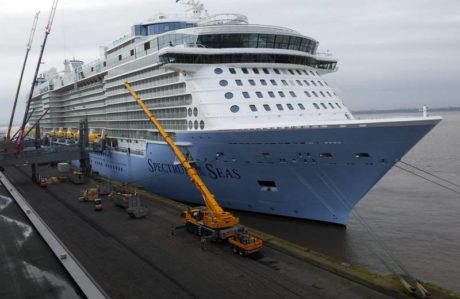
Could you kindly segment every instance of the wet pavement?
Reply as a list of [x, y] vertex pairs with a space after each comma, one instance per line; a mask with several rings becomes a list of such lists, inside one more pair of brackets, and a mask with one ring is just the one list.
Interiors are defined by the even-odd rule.
[[44, 241], [33, 227], [18, 205], [11, 199], [2, 186], [0, 186], [0, 294], [0, 298], [80, 298], [80, 291]]

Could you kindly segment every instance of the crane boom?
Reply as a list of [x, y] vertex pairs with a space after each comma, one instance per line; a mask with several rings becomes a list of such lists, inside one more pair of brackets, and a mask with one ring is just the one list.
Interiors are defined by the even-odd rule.
[[36, 80], [40, 67], [43, 55], [47, 40], [48, 36], [51, 32], [51, 28], [54, 18], [58, 2], [58, 0], [53, 0], [52, 8], [50, 14], [47, 25], [45, 29], [45, 36], [41, 48], [37, 64], [32, 82], [31, 87], [26, 105], [26, 108], [24, 114], [23, 121], [19, 130], [19, 133], [17, 141], [17, 150], [22, 150], [22, 144], [24, 139], [25, 127], [27, 123], [27, 117], [31, 102], [35, 86]]
[[186, 211], [182, 212], [180, 218], [187, 230], [205, 238], [209, 238], [212, 241], [227, 241], [232, 247], [233, 252], [238, 253], [243, 256], [255, 253], [259, 251], [263, 244], [262, 240], [250, 234], [246, 227], [239, 224], [239, 218], [235, 216], [231, 213], [223, 210], [218, 203], [199, 176], [196, 170], [190, 164], [171, 138], [162, 127], [159, 122], [150, 111], [128, 82], [124, 82], [124, 86], [142, 109], [145, 113], [169, 146], [184, 168], [187, 174], [204, 199], [206, 207], [193, 208]]
[[19, 81], [16, 93], [12, 111], [9, 124], [8, 127], [5, 142], [10, 142], [12, 124], [13, 122], [18, 99], [20, 90], [22, 83], [24, 73], [28, 58], [31, 48], [36, 29], [38, 19], [40, 12], [37, 12], [35, 15], [32, 27], [26, 49], [26, 52]]
[[172, 150], [179, 161], [183, 166], [189, 177], [202, 196], [205, 202], [207, 208], [216, 214], [216, 215], [225, 213], [219, 205], [212, 194], [203, 182], [199, 176], [196, 170], [192, 167], [183, 154], [157, 120], [130, 85], [127, 81], [124, 85], [131, 95], [149, 118], [150, 120], [155, 126], [161, 135]]

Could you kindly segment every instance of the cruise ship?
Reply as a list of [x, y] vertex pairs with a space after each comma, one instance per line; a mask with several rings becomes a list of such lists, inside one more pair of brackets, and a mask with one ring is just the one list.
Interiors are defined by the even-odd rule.
[[124, 182], [135, 182], [149, 191], [183, 202], [203, 204], [202, 199], [167, 145], [123, 86], [124, 82], [129, 82], [198, 171], [221, 205], [226, 208], [342, 224], [346, 224], [353, 208], [378, 181], [422, 138], [442, 119], [429, 116], [366, 120], [355, 118], [326, 80], [328, 74], [337, 71], [337, 59], [328, 54], [317, 53], [319, 41], [294, 30], [275, 26], [251, 24], [245, 15], [231, 13], [210, 15], [198, 0], [179, 0], [186, 8], [183, 14], [158, 14], [153, 18], [131, 26], [129, 31], [101, 49], [100, 58], [90, 63], [75, 60], [64, 60], [63, 72], [53, 68], [39, 76], [31, 105], [32, 116], [29, 123], [34, 123], [46, 109], [50, 109], [41, 122], [41, 129], [55, 142], [67, 142], [76, 136], [80, 120], [87, 119], [93, 141], [105, 140], [105, 150], [89, 154], [92, 170], [105, 177]]

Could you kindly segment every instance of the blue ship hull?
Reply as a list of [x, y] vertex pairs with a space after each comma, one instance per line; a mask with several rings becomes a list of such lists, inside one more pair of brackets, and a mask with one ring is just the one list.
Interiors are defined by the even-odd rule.
[[[426, 134], [430, 131], [439, 120], [411, 124], [365, 127], [258, 130], [177, 133], [175, 142], [190, 143], [188, 149], [202, 178], [221, 205], [226, 208], [287, 216], [342, 224], [346, 224], [352, 209], [392, 166]], [[146, 190], [180, 201], [203, 205], [203, 201], [186, 175], [182, 166], [177, 164], [169, 146], [161, 143], [147, 143], [145, 157], [116, 151], [107, 151], [103, 153], [91, 153], [90, 158], [92, 169], [107, 177], [124, 182], [135, 182], [143, 186]]]

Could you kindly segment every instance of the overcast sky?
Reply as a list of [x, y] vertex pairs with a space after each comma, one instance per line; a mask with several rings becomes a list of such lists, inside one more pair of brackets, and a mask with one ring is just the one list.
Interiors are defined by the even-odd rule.
[[[433, 107], [460, 106], [459, 88], [460, 84], [460, 1], [456, 0], [345, 0], [244, 0], [220, 1], [202, 0], [209, 13], [235, 12], [247, 15], [251, 23], [275, 25], [291, 28], [320, 41], [319, 52], [328, 50], [339, 59], [339, 71], [329, 75], [325, 78], [352, 110], [406, 108], [426, 105]], [[107, 44], [130, 28], [132, 24], [149, 18], [158, 12], [182, 12], [183, 8], [172, 0], [60, 0], [51, 34], [44, 55], [43, 71], [55, 66], [61, 71], [63, 59], [74, 58], [89, 61], [99, 58], [99, 46]], [[18, 119], [23, 116], [25, 98], [29, 90], [52, 0], [18, 0], [14, 1], [1, 1], [0, 18], [0, 103], [0, 124], [7, 123], [15, 93], [34, 13], [40, 9], [41, 14], [21, 93]]]

